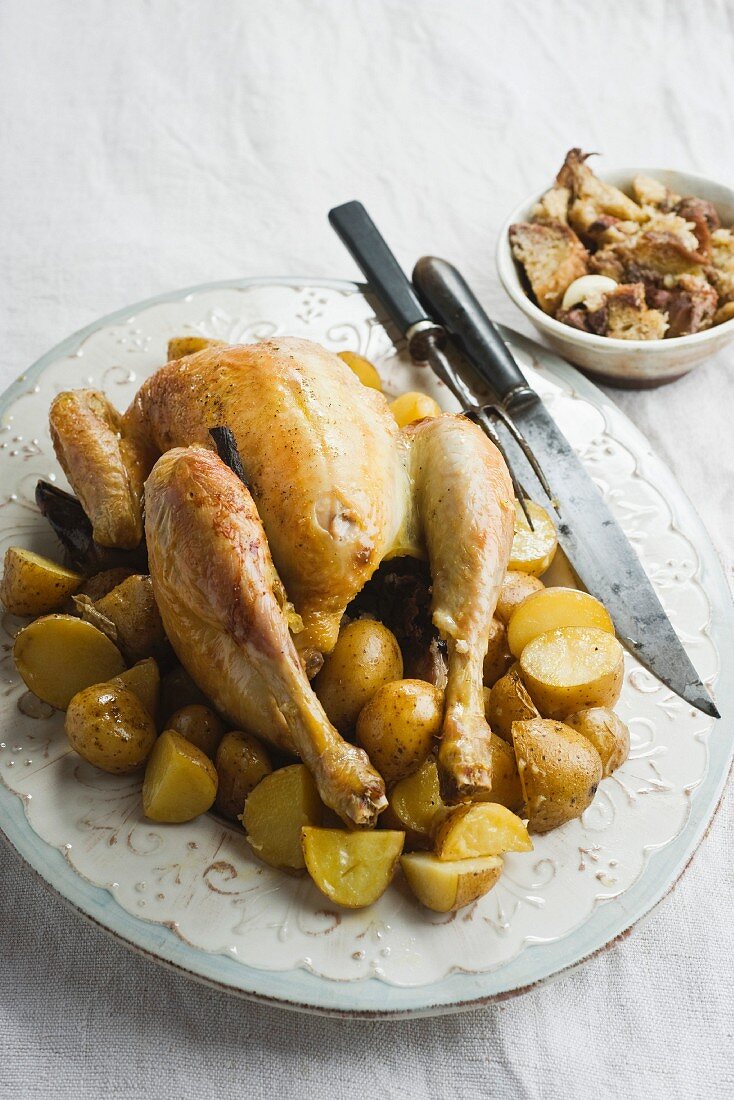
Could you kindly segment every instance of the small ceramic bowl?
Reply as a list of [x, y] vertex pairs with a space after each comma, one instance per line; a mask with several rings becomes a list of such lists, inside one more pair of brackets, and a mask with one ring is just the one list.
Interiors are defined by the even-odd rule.
[[[501, 230], [496, 253], [496, 261], [501, 282], [508, 295], [555, 351], [562, 357], [610, 384], [637, 388], [656, 386], [675, 380], [734, 340], [734, 319], [712, 328], [686, 336], [650, 341], [613, 339], [579, 331], [548, 316], [528, 297], [510, 247], [508, 230], [512, 224], [528, 220], [533, 206], [546, 191], [545, 188], [517, 206], [510, 215]], [[600, 178], [631, 194], [631, 183], [636, 174], [643, 174], [661, 181], [671, 190], [684, 196], [694, 195], [713, 202], [724, 227], [734, 226], [734, 190], [701, 176], [659, 168], [638, 167], [597, 173]]]

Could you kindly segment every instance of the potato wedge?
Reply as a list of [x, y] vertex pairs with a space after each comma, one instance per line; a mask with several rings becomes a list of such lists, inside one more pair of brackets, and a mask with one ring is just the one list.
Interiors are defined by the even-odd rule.
[[507, 628], [508, 645], [514, 656], [519, 658], [527, 644], [541, 634], [564, 627], [585, 627], [603, 630], [615, 634], [611, 618], [603, 604], [588, 593], [572, 588], [553, 587], [544, 589], [528, 597], [513, 613]]
[[492, 783], [490, 791], [472, 796], [471, 802], [487, 802], [498, 803], [506, 807], [514, 813], [520, 812], [523, 806], [523, 796], [514, 748], [496, 734], [492, 733], [490, 742], [492, 777]]
[[116, 643], [129, 660], [133, 662], [150, 656], [159, 657], [165, 656], [169, 650], [164, 628], [154, 597], [150, 576], [132, 575], [95, 603], [93, 608], [114, 625]]
[[508, 570], [502, 583], [494, 616], [506, 625], [515, 609], [529, 596], [544, 588], [544, 583], [536, 576], [515, 570]]
[[167, 351], [168, 361], [176, 360], [203, 350], [208, 347], [227, 346], [223, 341], [196, 335], [172, 337], [168, 342]]
[[150, 819], [158, 822], [177, 823], [189, 821], [210, 809], [214, 802], [217, 790], [217, 774], [213, 764], [203, 752], [176, 731], [165, 730], [156, 742], [147, 764], [142, 793], [144, 814]]
[[621, 645], [613, 635], [603, 630], [580, 627], [566, 627], [541, 634], [524, 648], [520, 661], [522, 678], [534, 703], [544, 717], [559, 718], [589, 707], [612, 707], [620, 695], [624, 672], [624, 655]]
[[224, 728], [221, 721], [211, 708], [200, 704], [190, 704], [179, 709], [167, 720], [166, 727], [179, 733], [213, 760], [224, 734]]
[[413, 773], [429, 754], [440, 731], [443, 714], [443, 692], [425, 681], [402, 679], [383, 685], [360, 711], [356, 727], [356, 741], [365, 749], [372, 763], [389, 785]]
[[264, 746], [253, 736], [242, 731], [234, 730], [225, 734], [216, 750], [215, 765], [219, 779], [216, 806], [217, 811], [231, 820], [237, 820], [243, 813], [246, 799], [250, 793], [264, 777], [272, 772], [271, 760]]
[[485, 703], [485, 715], [492, 731], [509, 743], [512, 744], [512, 724], [516, 721], [524, 721], [540, 716], [521, 678], [519, 665], [515, 664], [511, 669], [494, 684], [489, 693], [489, 698]]
[[137, 696], [155, 722], [157, 716], [160, 691], [160, 675], [157, 663], [153, 658], [148, 658], [137, 663], [131, 668], [123, 672], [111, 682], [118, 682], [122, 684]]
[[630, 748], [630, 738], [629, 729], [613, 710], [606, 707], [594, 707], [579, 711], [565, 718], [564, 722], [584, 736], [597, 750], [602, 761], [604, 778], [609, 776], [627, 760]]
[[506, 626], [496, 617], [491, 620], [488, 648], [484, 658], [483, 673], [484, 684], [490, 687], [507, 672], [514, 660], [508, 645]]
[[602, 777], [602, 765], [598, 752], [583, 735], [560, 722], [546, 719], [535, 719], [528, 721], [515, 723], [513, 727], [513, 740], [525, 802], [525, 813], [530, 833], [547, 832], [582, 814], [592, 801]]
[[26, 627], [16, 636], [13, 651], [14, 660], [19, 673], [28, 688], [42, 700], [57, 708], [65, 710], [74, 696], [84, 688], [110, 680], [124, 670], [125, 664], [122, 655], [113, 642], [93, 626], [72, 615], [57, 614], [39, 618]]
[[84, 595], [93, 603], [99, 600], [110, 592], [130, 576], [134, 575], [134, 570], [124, 566], [118, 566], [96, 573], [86, 578], [78, 591], [78, 595]]
[[112, 774], [129, 774], [141, 768], [148, 758], [156, 741], [156, 731], [154, 721], [138, 697], [118, 680], [86, 687], [73, 697], [66, 712], [65, 729], [70, 744], [81, 757], [102, 770]]
[[449, 912], [462, 908], [489, 892], [499, 879], [503, 868], [502, 857], [493, 856], [449, 862], [440, 860], [432, 853], [416, 852], [403, 855], [401, 859], [401, 867], [412, 892], [423, 905], [434, 911], [442, 913]]
[[363, 832], [305, 826], [301, 831], [303, 855], [307, 870], [318, 889], [332, 902], [350, 909], [361, 908], [371, 905], [384, 893], [394, 876], [403, 847], [404, 832], [383, 830]]
[[0, 584], [0, 599], [8, 612], [15, 615], [42, 615], [56, 610], [62, 606], [68, 597], [78, 590], [83, 581], [83, 576], [33, 552], [19, 547], [9, 547], [5, 554], [3, 575]]
[[411, 836], [422, 837], [428, 841], [436, 824], [448, 811], [440, 796], [437, 766], [434, 758], [427, 758], [416, 772], [397, 783], [388, 796], [389, 808], [394, 817]]
[[533, 844], [521, 819], [501, 804], [490, 802], [482, 802], [454, 807], [440, 824], [435, 834], [434, 853], [440, 861], [459, 860], [501, 855], [507, 852], [523, 852], [533, 850]]
[[535, 530], [530, 529], [519, 502], [515, 501], [515, 532], [508, 566], [509, 570], [527, 573], [537, 576], [542, 575], [551, 564], [557, 548], [557, 539], [555, 527], [549, 514], [541, 507], [532, 501], [526, 502]]
[[245, 802], [242, 820], [250, 846], [265, 863], [286, 870], [299, 870], [305, 866], [301, 843], [301, 830], [303, 826], [321, 824], [322, 806], [314, 780], [304, 764], [295, 764], [277, 770], [265, 776], [248, 795]]
[[365, 386], [381, 391], [382, 387], [380, 376], [376, 368], [368, 359], [353, 351], [346, 350], [337, 353], [339, 358], [347, 364]]
[[313, 683], [314, 689], [332, 724], [342, 733], [351, 733], [361, 710], [383, 684], [402, 679], [403, 673], [402, 655], [397, 640], [390, 630], [379, 622], [368, 619], [360, 619], [349, 623], [341, 630], [334, 649], [325, 658], [323, 666]]

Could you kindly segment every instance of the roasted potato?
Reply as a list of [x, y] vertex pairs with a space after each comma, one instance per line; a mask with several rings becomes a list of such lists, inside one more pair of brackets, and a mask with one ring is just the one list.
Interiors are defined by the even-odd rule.
[[171, 338], [168, 343], [167, 350], [168, 362], [173, 361], [198, 352], [209, 347], [219, 346], [223, 347], [227, 346], [223, 341], [196, 335], [186, 335]]
[[563, 719], [566, 724], [582, 734], [597, 750], [601, 759], [604, 777], [609, 776], [627, 760], [630, 748], [630, 738], [629, 729], [613, 710], [606, 707], [592, 707], [577, 712]]
[[224, 728], [221, 721], [212, 709], [201, 704], [190, 704], [176, 711], [166, 722], [166, 727], [179, 733], [211, 759], [215, 757], [219, 745], [224, 735]]
[[268, 774], [251, 791], [245, 802], [242, 820], [250, 846], [265, 863], [286, 870], [299, 870], [305, 866], [301, 843], [301, 830], [303, 826], [321, 824], [322, 806], [314, 780], [304, 764], [294, 764]]
[[121, 673], [125, 667], [123, 657], [112, 641], [90, 624], [74, 616], [59, 614], [39, 618], [19, 632], [14, 641], [13, 656], [17, 669], [27, 687], [42, 700], [59, 709], [66, 709], [73, 697], [84, 688], [107, 681]]
[[238, 729], [225, 734], [216, 751], [215, 764], [219, 779], [216, 806], [217, 811], [231, 820], [235, 820], [242, 816], [246, 799], [250, 793], [264, 777], [272, 772], [272, 764], [268, 753], [262, 744], [253, 736]]
[[347, 908], [362, 908], [372, 904], [384, 893], [394, 876], [404, 843], [404, 832], [386, 830], [363, 832], [305, 826], [301, 831], [303, 856], [307, 870], [318, 889], [332, 902]]
[[485, 856], [495, 856], [510, 852], [523, 852], [533, 850], [533, 844], [521, 819], [501, 804], [489, 802], [455, 806], [441, 823], [436, 831], [434, 849], [436, 855], [441, 861], [469, 859]]
[[398, 822], [410, 837], [412, 843], [428, 842], [436, 823], [449, 811], [440, 796], [438, 774], [435, 759], [429, 757], [415, 773], [398, 782], [388, 796], [388, 810], [391, 821]]
[[342, 629], [332, 652], [326, 656], [323, 667], [313, 682], [314, 689], [330, 721], [340, 732], [347, 733], [352, 731], [362, 708], [384, 684], [403, 678], [403, 665], [401, 653], [397, 640], [390, 630], [379, 622], [368, 619], [359, 619], [348, 624]]
[[485, 715], [493, 732], [511, 744], [512, 740], [512, 722], [528, 720], [535, 717], [539, 717], [539, 713], [526, 689], [521, 677], [519, 665], [516, 664], [492, 686], [489, 692], [489, 697], [485, 702]]
[[150, 755], [146, 769], [142, 793], [144, 814], [154, 821], [176, 823], [189, 821], [210, 809], [214, 802], [217, 790], [217, 774], [213, 764], [202, 751], [176, 731], [166, 730], [160, 735]]
[[598, 752], [583, 735], [560, 722], [544, 719], [535, 719], [528, 721], [515, 723], [513, 727], [513, 739], [525, 804], [525, 813], [530, 833], [544, 833], [580, 816], [592, 801], [602, 777], [602, 765]]
[[365, 749], [372, 763], [389, 785], [416, 771], [432, 750], [434, 741], [440, 731], [443, 713], [443, 694], [433, 685], [421, 680], [398, 680], [381, 686], [361, 710], [357, 721], [356, 734], [357, 743]]
[[364, 385], [377, 390], [382, 391], [382, 386], [380, 377], [376, 368], [369, 360], [355, 352], [346, 350], [338, 353], [338, 357], [344, 361], [353, 371]]
[[78, 594], [86, 596], [89, 601], [93, 603], [100, 600], [134, 573], [132, 569], [125, 566], [118, 566], [94, 574], [86, 578], [78, 590]]
[[401, 395], [390, 403], [390, 409], [399, 427], [403, 428], [416, 421], [426, 418], [435, 418], [442, 414], [441, 408], [433, 398], [424, 393], [411, 391]]
[[177, 666], [163, 677], [161, 682], [160, 709], [161, 719], [165, 725], [172, 714], [183, 707], [193, 704], [209, 705], [209, 701], [205, 695], [182, 666]]
[[612, 620], [603, 604], [588, 593], [570, 588], [550, 587], [529, 596], [515, 611], [510, 619], [507, 630], [509, 648], [516, 658], [520, 657], [526, 645], [541, 634], [564, 627], [586, 627], [604, 630], [614, 635]]
[[537, 577], [531, 574], [514, 570], [508, 570], [502, 583], [494, 616], [506, 625], [515, 609], [530, 595], [543, 589], [545, 584]]
[[519, 503], [515, 501], [515, 532], [508, 566], [509, 570], [527, 573], [537, 576], [542, 575], [551, 564], [557, 548], [557, 539], [555, 527], [548, 513], [541, 507], [532, 501], [525, 501], [535, 529], [530, 528]]
[[155, 722], [157, 716], [160, 690], [160, 675], [157, 664], [153, 658], [147, 658], [122, 673], [111, 682], [120, 683], [131, 691], [138, 697]]
[[486, 802], [499, 803], [513, 812], [519, 812], [523, 805], [523, 798], [519, 775], [513, 747], [493, 732], [490, 741], [492, 776], [491, 791], [473, 795], [472, 802]]
[[131, 663], [150, 656], [159, 658], [166, 655], [169, 649], [162, 621], [154, 598], [150, 576], [132, 575], [94, 604], [95, 610], [114, 625], [116, 643]]
[[493, 856], [459, 860], [451, 862], [439, 860], [433, 853], [416, 852], [401, 856], [402, 870], [413, 893], [422, 904], [431, 910], [442, 913], [458, 910], [486, 894], [498, 882], [504, 863], [501, 857]]
[[621, 693], [624, 671], [624, 657], [622, 647], [615, 637], [604, 630], [579, 627], [566, 627], [541, 634], [524, 648], [520, 661], [522, 678], [534, 703], [544, 717], [559, 718], [589, 707], [612, 707]]
[[484, 683], [490, 687], [507, 672], [514, 659], [509, 649], [507, 639], [507, 632], [503, 623], [498, 618], [493, 618], [490, 625], [488, 648], [484, 659], [483, 674]]
[[15, 615], [42, 615], [56, 610], [61, 607], [71, 594], [78, 590], [83, 581], [82, 575], [67, 569], [31, 551], [17, 547], [9, 547], [5, 554], [3, 575], [0, 584], [0, 599], [8, 612]]
[[114, 774], [126, 774], [138, 770], [146, 761], [156, 741], [156, 731], [153, 719], [137, 696], [118, 681], [88, 686], [74, 695], [66, 711], [65, 730], [70, 744], [85, 760], [104, 771]]

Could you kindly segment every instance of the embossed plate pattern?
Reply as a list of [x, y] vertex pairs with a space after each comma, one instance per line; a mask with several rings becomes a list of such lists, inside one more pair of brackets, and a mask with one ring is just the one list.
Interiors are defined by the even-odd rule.
[[[630, 761], [607, 781], [582, 819], [537, 840], [534, 854], [508, 856], [504, 876], [490, 895], [457, 915], [441, 916], [417, 909], [400, 881], [370, 911], [336, 911], [305, 878], [288, 878], [251, 858], [241, 833], [209, 815], [185, 826], [156, 826], [141, 817], [139, 778], [106, 776], [83, 763], [65, 744], [61, 717], [26, 694], [12, 666], [9, 644], [21, 621], [4, 616], [3, 690], [0, 699], [0, 819], [10, 840], [32, 866], [64, 897], [116, 935], [160, 960], [234, 991], [287, 1005], [333, 1012], [397, 1014], [444, 1011], [508, 993], [542, 980], [601, 948], [651, 908], [676, 879], [709, 822], [727, 774], [731, 755], [730, 685], [719, 682], [720, 654], [733, 639], [729, 593], [714, 552], [691, 506], [634, 428], [595, 388], [550, 353], [507, 331], [524, 367], [593, 475], [642, 559], [697, 668], [716, 694], [724, 718], [718, 725], [680, 701], [629, 657], [619, 711], [632, 730]], [[52, 350], [6, 393], [0, 426], [0, 549], [18, 543], [53, 553], [53, 541], [32, 501], [38, 476], [63, 481], [47, 437], [46, 418], [51, 397], [65, 387], [92, 385], [106, 389], [117, 406], [124, 408], [143, 378], [163, 363], [167, 338], [186, 331], [242, 343], [279, 333], [306, 336], [335, 349], [356, 349], [378, 363], [388, 394], [411, 388], [427, 389], [448, 409], [454, 406], [439, 382], [395, 351], [385, 330], [355, 284], [290, 280], [241, 281], [174, 293], [104, 319]]]

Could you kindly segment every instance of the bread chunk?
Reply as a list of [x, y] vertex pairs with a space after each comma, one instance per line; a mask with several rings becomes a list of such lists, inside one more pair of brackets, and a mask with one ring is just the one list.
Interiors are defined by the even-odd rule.
[[574, 280], [588, 272], [588, 254], [576, 235], [568, 226], [561, 224], [544, 225], [540, 224], [520, 223], [510, 227], [509, 234], [514, 258], [522, 265], [538, 304], [544, 312], [553, 315], [559, 306], [565, 290]]

